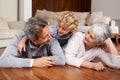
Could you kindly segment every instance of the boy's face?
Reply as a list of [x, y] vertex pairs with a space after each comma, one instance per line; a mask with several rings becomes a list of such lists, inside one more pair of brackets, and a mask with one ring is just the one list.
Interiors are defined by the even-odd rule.
[[59, 36], [63, 36], [66, 35], [71, 32], [71, 31], [67, 29], [67, 26], [61, 23], [59, 23], [57, 28], [58, 34]]
[[50, 32], [48, 26], [47, 26], [43, 28], [42, 32], [38, 33], [37, 32], [38, 40], [32, 39], [31, 40], [32, 43], [36, 46], [38, 46], [44, 44], [49, 44], [51, 37]]

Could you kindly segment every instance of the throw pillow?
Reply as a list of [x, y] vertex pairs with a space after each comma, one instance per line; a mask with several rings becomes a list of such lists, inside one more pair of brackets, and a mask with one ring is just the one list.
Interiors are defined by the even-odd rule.
[[87, 21], [87, 25], [89, 26], [93, 25], [96, 21], [100, 20], [103, 16], [103, 12], [92, 12], [88, 18]]

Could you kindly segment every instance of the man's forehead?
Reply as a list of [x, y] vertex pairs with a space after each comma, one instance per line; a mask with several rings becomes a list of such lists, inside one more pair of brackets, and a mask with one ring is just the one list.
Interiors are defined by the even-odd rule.
[[47, 34], [48, 34], [49, 30], [47, 26], [45, 27], [41, 30], [41, 32], [36, 33], [41, 36], [43, 36]]

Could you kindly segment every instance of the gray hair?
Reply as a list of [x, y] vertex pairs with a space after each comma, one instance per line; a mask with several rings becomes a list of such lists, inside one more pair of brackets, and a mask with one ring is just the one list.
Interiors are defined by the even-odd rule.
[[96, 35], [96, 38], [98, 42], [102, 42], [108, 38], [112, 37], [111, 36], [111, 31], [110, 26], [104, 23], [97, 23], [93, 25], [92, 26], [93, 33]]
[[[33, 39], [37, 40], [38, 38], [36, 34], [38, 33], [36, 32], [41, 32], [43, 28], [47, 25], [47, 22], [40, 18], [38, 18], [32, 17], [34, 18], [30, 18], [28, 21], [27, 23], [26, 21], [26, 24], [24, 28], [25, 33], [28, 39]], [[35, 26], [36, 25], [38, 26]]]

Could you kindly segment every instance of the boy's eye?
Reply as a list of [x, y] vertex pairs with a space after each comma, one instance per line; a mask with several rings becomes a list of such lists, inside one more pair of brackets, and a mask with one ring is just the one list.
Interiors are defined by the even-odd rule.
[[65, 30], [65, 28], [62, 28], [62, 30]]

